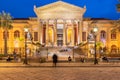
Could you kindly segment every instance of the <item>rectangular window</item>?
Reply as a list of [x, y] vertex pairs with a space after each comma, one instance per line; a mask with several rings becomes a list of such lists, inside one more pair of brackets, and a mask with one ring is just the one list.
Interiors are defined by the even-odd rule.
[[111, 35], [111, 39], [116, 39], [116, 33], [112, 33]]
[[38, 32], [34, 32], [34, 41], [38, 41]]
[[86, 41], [86, 32], [82, 32], [82, 41]]

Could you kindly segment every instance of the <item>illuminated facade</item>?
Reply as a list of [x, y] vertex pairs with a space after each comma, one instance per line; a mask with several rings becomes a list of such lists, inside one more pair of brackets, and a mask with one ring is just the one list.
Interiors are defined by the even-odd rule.
[[[99, 19], [94, 20], [90, 19], [87, 19], [83, 18], [83, 16], [86, 10], [86, 7], [82, 8], [62, 1], [58, 1], [54, 3], [53, 3], [40, 7], [38, 7], [34, 6], [34, 10], [37, 16], [38, 17], [33, 18], [33, 17], [26, 19], [14, 19], [12, 25], [14, 26], [13, 29], [9, 30], [8, 35], [8, 53], [12, 53], [14, 49], [15, 50], [18, 52], [22, 53], [23, 50], [24, 52], [24, 34], [25, 36], [24, 28], [27, 26], [29, 30], [33, 37], [33, 41], [35, 42], [39, 42], [43, 45], [48, 46], [56, 46], [54, 47], [61, 46], [72, 46], [72, 47], [81, 43], [86, 43], [88, 40], [88, 36], [94, 26], [97, 26], [99, 30], [97, 36], [97, 41], [99, 41], [103, 43], [102, 48], [104, 47], [108, 48], [108, 51], [119, 52], [120, 45], [120, 36], [119, 32], [111, 32], [112, 28], [111, 20]], [[4, 47], [4, 30], [1, 29], [0, 32], [0, 53], [3, 53]], [[30, 49], [34, 49], [34, 45], [31, 45], [29, 41], [28, 46]], [[91, 42], [89, 42], [88, 45], [89, 49], [93, 47]], [[97, 22], [93, 25], [91, 24], [93, 20]]]

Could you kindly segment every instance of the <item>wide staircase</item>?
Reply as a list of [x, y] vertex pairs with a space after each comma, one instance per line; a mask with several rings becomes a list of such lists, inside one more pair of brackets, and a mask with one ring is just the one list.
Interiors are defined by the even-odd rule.
[[75, 50], [74, 48], [74, 52], [72, 47], [49, 47], [47, 48], [41, 48], [40, 51], [40, 57], [44, 57], [47, 58], [48, 61], [52, 61], [52, 57], [54, 53], [55, 54], [58, 56], [59, 61], [67, 61], [69, 56], [70, 56], [72, 59], [74, 55], [74, 58], [79, 58], [80, 56], [80, 52], [81, 54], [80, 50]]

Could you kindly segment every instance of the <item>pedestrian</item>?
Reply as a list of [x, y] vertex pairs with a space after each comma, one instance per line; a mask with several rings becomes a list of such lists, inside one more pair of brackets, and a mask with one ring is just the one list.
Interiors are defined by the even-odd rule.
[[10, 56], [11, 55], [9, 55], [6, 61], [10, 62], [12, 60]]
[[53, 60], [53, 65], [55, 68], [58, 61], [58, 57], [55, 53], [52, 58]]
[[72, 60], [70, 56], [68, 58], [68, 62], [71, 62]]
[[101, 59], [104, 61], [109, 62], [108, 58], [105, 56]]
[[13, 55], [15, 62], [17, 59], [17, 55], [15, 51], [13, 51]]
[[80, 57], [82, 58], [80, 59], [83, 64], [85, 61], [84, 57]]

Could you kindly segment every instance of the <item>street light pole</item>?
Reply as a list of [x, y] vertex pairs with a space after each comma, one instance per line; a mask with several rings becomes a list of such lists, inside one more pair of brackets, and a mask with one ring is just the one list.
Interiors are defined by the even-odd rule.
[[96, 54], [96, 35], [94, 35], [95, 41], [94, 45], [95, 47], [94, 59], [95, 57], [94, 61], [94, 64], [98, 64], [98, 62]]
[[24, 64], [28, 64], [27, 57], [27, 43], [26, 34], [25, 37], [25, 57]]
[[96, 33], [98, 32], [98, 28], [96, 27], [94, 27], [93, 30], [94, 34], [93, 32], [95, 42], [94, 43], [95, 52], [94, 55], [94, 64], [98, 64], [98, 62], [96, 54], [96, 40], [97, 34]]
[[48, 46], [47, 48], [47, 61], [48, 59]]
[[73, 48], [73, 62], [74, 60], [74, 46]]
[[[27, 55], [27, 34], [25, 32], [25, 55], [24, 64], [28, 64]], [[26, 32], [28, 32], [28, 29], [26, 28], [23, 30]]]

